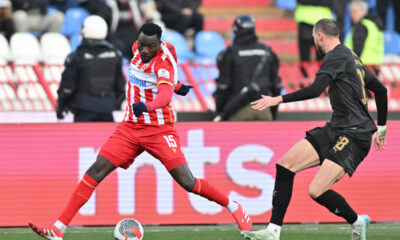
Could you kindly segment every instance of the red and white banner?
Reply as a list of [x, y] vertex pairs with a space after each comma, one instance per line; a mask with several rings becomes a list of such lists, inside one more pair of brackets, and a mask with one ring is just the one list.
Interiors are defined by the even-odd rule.
[[[63, 209], [80, 178], [95, 159], [99, 149], [117, 126], [113, 123], [96, 123], [67, 124], [0, 124], [0, 226], [24, 226], [29, 221], [38, 221], [44, 223], [53, 223]], [[265, 222], [269, 220], [275, 173], [275, 163], [292, 145], [305, 136], [305, 130], [324, 125], [324, 122], [290, 122], [206, 123], [180, 123], [176, 124], [187, 160], [194, 175], [208, 180], [229, 197], [242, 203], [255, 222]], [[138, 157], [133, 165], [127, 170], [120, 169], [114, 172], [101, 183], [89, 201], [80, 211], [71, 223], [75, 225], [106, 225], [115, 224], [124, 217], [133, 217], [145, 224], [197, 224], [234, 223], [233, 219], [226, 209], [193, 194], [188, 194], [175, 183], [160, 162], [145, 153]], [[400, 147], [400, 122], [388, 122], [387, 148], [382, 152], [376, 152], [372, 149], [367, 157], [361, 164], [351, 179], [347, 176], [333, 187], [336, 191], [340, 192], [358, 213], [368, 213], [374, 221], [400, 221]], [[307, 188], [318, 167], [296, 175], [292, 200], [284, 222], [338, 222], [343, 220], [332, 214], [309, 198]]]

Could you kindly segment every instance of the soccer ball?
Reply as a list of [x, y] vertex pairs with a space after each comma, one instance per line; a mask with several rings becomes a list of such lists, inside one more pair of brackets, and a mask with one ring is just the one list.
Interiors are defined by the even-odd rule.
[[129, 218], [128, 218], [121, 220], [115, 227], [114, 232], [114, 236], [115, 240], [141, 240], [143, 239], [144, 231], [142, 226], [139, 221]]

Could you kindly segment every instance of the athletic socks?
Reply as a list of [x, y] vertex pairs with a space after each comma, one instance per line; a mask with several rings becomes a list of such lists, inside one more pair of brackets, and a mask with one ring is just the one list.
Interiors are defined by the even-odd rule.
[[354, 210], [353, 210], [342, 196], [336, 192], [332, 190], [328, 190], [322, 194], [318, 197], [313, 199], [321, 205], [326, 207], [329, 211], [340, 217], [344, 218], [347, 222], [351, 224], [355, 223], [358, 217], [358, 216]]
[[195, 178], [196, 182], [192, 192], [206, 198], [211, 201], [213, 201], [217, 203], [222, 206], [227, 207], [229, 203], [229, 198], [214, 187], [207, 181], [203, 179]]
[[229, 202], [227, 206], [226, 207], [229, 211], [231, 213], [235, 212], [238, 208], [238, 204], [230, 199], [229, 198]]
[[279, 239], [280, 238], [281, 226], [271, 223], [269, 225], [268, 223], [267, 230], [270, 232], [277, 238]]
[[67, 226], [58, 220], [54, 223], [54, 226], [59, 229], [62, 233], [66, 233], [65, 232], [67, 228]]
[[361, 219], [359, 215], [357, 215], [357, 218], [355, 222], [353, 223], [352, 224], [353, 227], [356, 226], [362, 225], [363, 223], [362, 217]]
[[[74, 216], [79, 210], [89, 199], [98, 184], [95, 180], [90, 177], [89, 175], [85, 174], [80, 182], [76, 188], [73, 194], [66, 207], [54, 225], [61, 231], [64, 232]], [[211, 201], [214, 201], [222, 206], [227, 207], [230, 212], [234, 212], [238, 208], [238, 204], [230, 200], [229, 198], [214, 187], [207, 181], [203, 179], [196, 178], [196, 182], [192, 192], [199, 195], [204, 197]]]
[[273, 199], [272, 203], [273, 207], [270, 222], [278, 226], [282, 226], [283, 220], [288, 206], [292, 195], [293, 184], [295, 173], [284, 167], [280, 165], [276, 164], [276, 177], [273, 195]]
[[[62, 225], [58, 224], [57, 223], [58, 221], [62, 223], [65, 227], [69, 225], [70, 222], [75, 215], [78, 211], [89, 199], [98, 184], [94, 179], [92, 179], [89, 175], [85, 174], [72, 195], [66, 207], [60, 216], [57, 221], [55, 226], [60, 229], [61, 232]], [[60, 227], [56, 226], [59, 225]]]

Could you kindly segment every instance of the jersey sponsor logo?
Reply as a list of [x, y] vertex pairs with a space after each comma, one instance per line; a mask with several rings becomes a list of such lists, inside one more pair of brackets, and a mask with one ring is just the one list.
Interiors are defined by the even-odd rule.
[[168, 71], [165, 69], [159, 69], [158, 72], [158, 77], [164, 77], [169, 79], [170, 78], [170, 74], [169, 71]]
[[146, 87], [146, 81], [141, 80], [134, 76], [135, 75], [129, 74], [129, 82], [137, 86], [144, 87]]

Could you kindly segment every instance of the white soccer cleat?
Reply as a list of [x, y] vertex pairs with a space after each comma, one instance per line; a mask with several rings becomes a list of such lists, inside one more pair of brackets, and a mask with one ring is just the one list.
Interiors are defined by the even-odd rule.
[[43, 225], [30, 222], [29, 225], [34, 232], [40, 236], [50, 240], [63, 240], [63, 236], [64, 234], [57, 228], [53, 225]]
[[364, 214], [362, 215], [360, 215], [359, 218], [361, 219], [361, 223], [354, 226], [352, 226], [352, 240], [366, 240], [366, 230], [370, 222], [370, 218], [368, 215]]
[[260, 230], [256, 231], [242, 231], [240, 232], [242, 236], [243, 236], [245, 240], [279, 240], [279, 237], [275, 237], [272, 233], [265, 228], [265, 229]]

